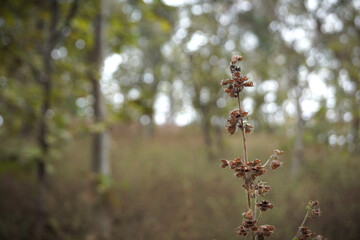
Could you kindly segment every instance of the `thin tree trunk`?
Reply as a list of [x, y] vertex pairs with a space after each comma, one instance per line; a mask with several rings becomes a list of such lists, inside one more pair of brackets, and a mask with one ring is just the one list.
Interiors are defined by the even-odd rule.
[[46, 224], [48, 216], [47, 202], [46, 173], [46, 161], [49, 153], [50, 145], [47, 139], [49, 132], [46, 116], [51, 107], [52, 89], [52, 84], [53, 62], [51, 56], [51, 52], [55, 45], [56, 41], [56, 30], [59, 20], [59, 8], [57, 0], [53, 0], [50, 5], [51, 19], [49, 30], [48, 38], [42, 49], [42, 53], [43, 70], [39, 76], [39, 81], [42, 85], [43, 97], [39, 127], [38, 144], [41, 150], [41, 156], [37, 160], [38, 195], [37, 204], [37, 215], [36, 238], [39, 239], [46, 239]]
[[216, 143], [218, 150], [219, 154], [222, 156], [223, 156], [225, 152], [224, 148], [223, 135], [223, 129], [218, 125], [215, 126], [216, 139]]
[[[206, 105], [201, 103], [200, 98], [200, 89], [199, 85], [195, 82], [193, 84], [195, 92], [195, 98], [193, 101], [195, 107], [200, 111], [201, 115], [201, 127], [203, 135], [205, 145], [207, 154], [208, 160], [212, 160], [215, 158], [212, 149], [211, 127], [209, 116], [209, 109], [210, 105]], [[190, 62], [192, 58], [190, 55]]]
[[303, 161], [303, 155], [304, 149], [303, 140], [304, 122], [302, 118], [302, 112], [300, 99], [301, 97], [301, 93], [302, 89], [298, 86], [296, 100], [297, 119], [296, 124], [296, 135], [295, 139], [294, 152], [292, 166], [292, 175], [294, 176], [298, 170], [298, 169]]
[[[97, 5], [98, 13], [94, 20], [94, 45], [92, 53], [91, 60], [92, 71], [90, 75], [90, 79], [93, 87], [93, 95], [95, 100], [94, 105], [94, 119], [96, 124], [104, 124], [107, 117], [106, 107], [104, 99], [101, 91], [100, 80], [100, 70], [103, 61], [104, 41], [104, 9], [102, 0], [96, 0]], [[93, 171], [101, 174], [110, 175], [110, 170], [108, 153], [109, 139], [107, 130], [104, 125], [104, 129], [93, 134], [94, 139], [93, 144]]]
[[360, 128], [360, 113], [359, 102], [355, 100], [354, 108], [353, 113], [354, 115], [352, 123], [352, 129], [354, 140], [353, 138], [354, 148], [354, 154], [359, 154], [360, 152], [359, 134]]
[[[105, 125], [102, 130], [93, 134], [93, 146], [92, 151], [93, 149], [92, 167], [94, 172], [96, 173], [110, 176], [111, 174], [109, 158], [109, 135]], [[92, 75], [91, 80], [93, 87], [93, 95], [95, 100], [94, 105], [94, 118], [96, 124], [105, 124], [106, 116], [106, 106], [101, 92], [100, 79], [96, 79], [96, 76]]]
[[202, 127], [203, 135], [207, 153], [208, 159], [210, 161], [215, 159], [215, 157], [212, 150], [212, 144], [211, 131], [211, 127], [209, 118], [208, 113], [206, 107], [201, 107], [200, 109], [202, 112]]
[[[105, 0], [96, 0], [96, 5], [98, 12], [94, 20], [94, 47], [92, 52], [91, 61], [92, 71], [90, 74], [90, 78], [93, 88], [93, 95], [95, 100], [94, 107], [94, 116], [95, 124], [103, 124], [101, 130], [93, 134], [93, 143], [92, 147], [93, 151], [93, 155], [92, 164], [93, 172], [97, 174], [98, 179], [108, 178], [111, 176], [111, 172], [109, 156], [109, 148], [110, 140], [108, 131], [106, 128], [105, 122], [107, 117], [105, 101], [102, 95], [100, 83], [100, 76], [99, 72], [103, 61], [104, 41], [104, 4]], [[106, 194], [97, 192], [96, 190], [97, 184], [104, 184], [97, 181], [95, 186], [96, 201], [94, 209], [93, 224], [93, 228], [96, 239], [111, 239], [111, 219], [109, 206], [106, 200]]]

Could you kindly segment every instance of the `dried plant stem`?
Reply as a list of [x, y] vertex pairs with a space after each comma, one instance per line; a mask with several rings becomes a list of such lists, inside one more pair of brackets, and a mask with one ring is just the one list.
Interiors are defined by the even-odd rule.
[[[242, 128], [243, 145], [244, 153], [244, 162], [246, 165], [248, 161], [247, 154], [246, 138], [244, 125], [242, 116], [240, 119], [240, 120]], [[248, 208], [251, 209], [251, 207], [250, 194], [248, 190], [247, 192], [247, 196]], [[240, 112], [242, 112], [241, 101], [240, 96], [238, 96], [237, 99], [238, 99], [239, 111]]]
[[250, 196], [249, 192], [247, 190], [247, 198], [248, 204], [248, 208], [251, 209], [251, 205]]
[[[243, 145], [244, 151], [244, 163], [247, 164], [248, 162], [247, 153], [246, 138], [244, 124], [243, 119], [241, 116], [240, 120], [242, 128]], [[247, 192], [247, 196], [248, 208], [251, 209], [251, 205], [250, 194], [248, 190]], [[241, 104], [241, 100], [239, 95], [237, 99], [238, 99], [239, 110], [240, 114], [242, 111]], [[252, 236], [253, 240], [255, 240], [255, 236], [253, 232]], [[256, 208], [256, 205], [255, 206]], [[256, 212], [256, 209], [255, 210]]]
[[260, 224], [260, 220], [262, 215], [262, 212], [260, 210], [259, 215], [257, 221], [258, 224]]
[[307, 211], [303, 220], [300, 227], [299, 228], [294, 238], [292, 239], [297, 239], [298, 233], [299, 235], [300, 230], [304, 225], [307, 219], [310, 212], [311, 208], [307, 207]]
[[[245, 130], [243, 122], [243, 118], [241, 116], [240, 120], [242, 128], [243, 145], [244, 151], [244, 157], [245, 165], [248, 161], [247, 154], [246, 139]], [[242, 112], [241, 103], [240, 96], [238, 96], [237, 99], [238, 99], [239, 111]]]
[[268, 159], [265, 163], [266, 164], [262, 165], [263, 168], [266, 167], [266, 166], [269, 162], [274, 156], [274, 152]]
[[256, 206], [257, 202], [257, 194], [255, 194], [254, 203], [254, 218], [252, 219], [256, 220], [257, 210], [257, 204]]
[[[242, 135], [243, 153], [244, 157], [238, 157], [234, 160], [220, 159], [222, 169], [229, 166], [229, 168], [235, 171], [235, 176], [243, 180], [245, 182], [242, 186], [246, 189], [248, 210], [242, 214], [244, 218], [241, 224], [237, 229], [238, 235], [246, 237], [251, 236], [253, 240], [262, 240], [274, 233], [275, 227], [268, 224], [263, 225], [259, 225], [261, 211], [265, 211], [273, 208], [273, 205], [269, 202], [265, 200], [258, 202], [259, 199], [263, 199], [261, 195], [269, 191], [270, 187], [261, 181], [255, 182], [255, 179], [268, 171], [260, 164], [262, 162], [258, 159], [251, 161], [248, 160], [247, 146], [246, 139], [246, 134], [251, 133], [253, 126], [243, 119], [249, 114], [242, 109], [240, 94], [245, 87], [253, 87], [254, 85], [252, 81], [248, 81], [248, 77], [241, 74], [241, 68], [236, 64], [242, 60], [242, 56], [234, 55], [230, 63], [231, 79], [223, 79], [220, 84], [227, 87], [223, 90], [232, 98], [237, 98], [238, 104], [238, 109], [234, 109], [229, 113], [229, 117], [226, 128], [229, 134], [232, 135], [238, 130], [240, 130]], [[281, 150], [275, 149], [273, 154], [265, 165], [270, 162], [271, 168], [274, 170], [281, 166], [281, 162], [277, 160], [277, 156], [282, 154]], [[254, 205], [252, 206], [251, 198], [254, 198]]]

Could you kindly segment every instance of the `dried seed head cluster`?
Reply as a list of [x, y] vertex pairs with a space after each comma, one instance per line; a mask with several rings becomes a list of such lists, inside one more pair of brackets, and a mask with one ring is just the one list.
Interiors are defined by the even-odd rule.
[[[243, 135], [244, 158], [242, 159], [239, 157], [233, 160], [221, 159], [221, 167], [224, 168], [228, 167], [235, 172], [235, 176], [243, 181], [243, 186], [247, 192], [248, 210], [243, 213], [243, 220], [241, 224], [237, 229], [238, 235], [245, 237], [252, 234], [253, 238], [262, 239], [271, 235], [274, 231], [275, 227], [267, 224], [263, 225], [259, 225], [260, 213], [273, 208], [273, 204], [264, 199], [264, 195], [270, 190], [270, 186], [257, 179], [268, 171], [266, 167], [273, 170], [279, 168], [282, 164], [279, 160], [279, 156], [282, 155], [283, 151], [276, 149], [274, 151], [267, 161], [262, 165], [260, 160], [256, 159], [248, 162], [246, 148], [246, 135], [252, 131], [253, 126], [245, 120], [249, 113], [243, 110], [241, 104], [240, 94], [245, 87], [253, 87], [253, 82], [249, 80], [247, 76], [241, 74], [241, 68], [236, 64], [242, 60], [242, 56], [234, 55], [230, 63], [230, 70], [232, 78], [221, 81], [221, 85], [226, 86], [225, 91], [230, 97], [238, 99], [238, 108], [231, 111], [228, 118], [226, 127], [228, 132], [232, 135], [239, 129]], [[254, 204], [250, 203], [253, 198]]]
[[257, 177], [261, 176], [267, 172], [266, 166], [270, 165], [275, 161], [280, 163], [276, 168], [272, 167], [270, 168], [274, 170], [282, 164], [277, 158], [284, 152], [276, 149], [264, 165], [261, 165], [261, 161], [258, 158], [250, 162], [242, 161], [240, 157], [233, 160], [228, 160], [224, 159], [220, 160], [221, 162], [221, 167], [224, 168], [228, 167], [235, 171], [235, 176], [243, 180], [243, 186], [247, 192], [249, 198], [253, 198], [255, 202], [252, 209], [250, 200], [248, 201], [248, 205], [249, 209], [245, 212], [243, 214], [244, 219], [241, 225], [237, 229], [237, 233], [241, 236], [246, 236], [249, 234], [257, 237], [257, 239], [263, 239], [271, 235], [274, 231], [275, 227], [268, 225], [258, 225], [259, 218], [256, 217], [256, 213], [258, 210], [258, 216], [260, 216], [260, 211], [263, 212], [274, 207], [273, 204], [266, 200], [261, 200], [264, 196], [270, 189], [270, 186], [263, 182], [257, 179]]
[[304, 226], [299, 228], [299, 233], [300, 231], [299, 238], [297, 239], [301, 240], [305, 240], [310, 238], [314, 238], [316, 235], [316, 233], [311, 232], [311, 230]]
[[[253, 87], [253, 82], [249, 81], [248, 77], [241, 74], [241, 68], [235, 64], [238, 62], [242, 61], [242, 56], [234, 55], [230, 64], [230, 70], [232, 78], [230, 79], [226, 79], [221, 81], [221, 85], [226, 86], [225, 91], [230, 97], [234, 98], [238, 98], [241, 91], [246, 87]], [[252, 125], [244, 121], [243, 118], [247, 116], [248, 112], [243, 111], [241, 108], [233, 110], [230, 114], [230, 118], [228, 120], [227, 130], [232, 136], [238, 128], [245, 131], [245, 133], [250, 133], [253, 127]]]
[[263, 238], [269, 236], [274, 232], [275, 228], [275, 227], [270, 225], [263, 225], [259, 226], [259, 227], [257, 231], [258, 239], [258, 240], [265, 239]]
[[319, 217], [320, 215], [319, 201], [309, 201], [308, 205], [306, 207], [307, 213], [306, 211], [305, 217], [303, 221], [301, 226], [300, 226], [298, 231], [293, 240], [305, 240], [309, 239], [322, 240], [326, 240], [326, 238], [313, 232], [307, 227], [304, 226], [305, 222], [306, 222], [307, 218], [312, 217]]
[[273, 205], [269, 202], [265, 200], [261, 201], [261, 202], [256, 204], [259, 208], [261, 211], [266, 211], [268, 209], [272, 209], [273, 207]]
[[228, 124], [227, 127], [227, 131], [232, 135], [234, 134], [237, 128], [241, 129], [242, 131], [243, 127], [246, 133], [250, 133], [253, 127], [252, 125], [247, 123], [248, 122], [240, 121], [249, 114], [248, 113], [248, 112], [237, 110], [239, 109], [237, 109], [230, 112], [229, 117], [228, 121], [227, 119]]
[[226, 79], [221, 81], [221, 84], [228, 87], [224, 91], [231, 97], [237, 98], [242, 90], [246, 87], [253, 87], [253, 82], [251, 81], [247, 81], [249, 80], [247, 76], [243, 76], [241, 73], [241, 69], [240, 67], [236, 65], [236, 63], [242, 61], [242, 57], [237, 55], [236, 55], [232, 57], [232, 60], [230, 64], [230, 70], [232, 77], [231, 79]]
[[[239, 157], [233, 160], [220, 159], [222, 169], [228, 167], [235, 172], [235, 176], [243, 181], [243, 186], [246, 190], [247, 196], [248, 209], [242, 214], [243, 220], [241, 224], [237, 229], [238, 235], [245, 237], [251, 235], [253, 240], [257, 239], [262, 240], [272, 235], [276, 227], [267, 224], [263, 225], [259, 225], [261, 213], [274, 208], [273, 204], [264, 199], [264, 195], [270, 190], [270, 186], [257, 178], [269, 171], [265, 168], [269, 165], [269, 170], [275, 170], [282, 166], [282, 162], [278, 158], [283, 154], [282, 150], [276, 149], [264, 164], [258, 159], [249, 162], [247, 155], [246, 135], [252, 131], [253, 126], [245, 119], [249, 114], [242, 109], [241, 103], [240, 94], [245, 87], [254, 87], [253, 81], [249, 81], [247, 76], [241, 74], [241, 68], [236, 64], [244, 59], [240, 56], [234, 55], [230, 63], [231, 79], [226, 79], [221, 81], [221, 85], [226, 87], [225, 92], [232, 98], [237, 99], [238, 104], [238, 108], [231, 111], [228, 118], [226, 127], [231, 136], [239, 129], [242, 133], [244, 158], [242, 159]], [[317, 236], [302, 224], [293, 240], [303, 240]], [[307, 217], [315, 217], [320, 215], [317, 201], [311, 201], [308, 206], [308, 211], [305, 218], [304, 223]], [[319, 235], [315, 239], [320, 240], [326, 239]]]

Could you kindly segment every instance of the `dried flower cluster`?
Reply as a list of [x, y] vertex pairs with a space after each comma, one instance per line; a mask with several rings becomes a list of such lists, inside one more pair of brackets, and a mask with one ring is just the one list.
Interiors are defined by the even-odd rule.
[[313, 232], [307, 227], [304, 226], [305, 222], [306, 222], [307, 218], [315, 218], [320, 216], [320, 214], [319, 201], [310, 201], [306, 207], [307, 212], [306, 213], [303, 221], [298, 231], [293, 239], [294, 240], [306, 240], [310, 239], [321, 240], [326, 240], [326, 238]]
[[239, 56], [236, 55], [232, 57], [232, 60], [230, 66], [230, 70], [232, 75], [232, 79], [221, 80], [221, 84], [228, 87], [224, 91], [229, 94], [230, 97], [234, 97], [236, 98], [238, 97], [240, 92], [245, 88], [243, 87], [253, 87], [253, 83], [252, 81], [248, 81], [248, 77], [246, 76], [242, 76], [241, 73], [241, 69], [240, 67], [236, 65], [236, 63], [241, 61], [243, 57]]
[[[270, 186], [257, 178], [269, 171], [265, 168], [269, 165], [269, 170], [275, 170], [282, 165], [278, 157], [284, 153], [277, 148], [263, 165], [259, 159], [249, 162], [247, 155], [246, 134], [251, 133], [253, 127], [247, 120], [248, 113], [242, 109], [241, 103], [240, 94], [245, 87], [253, 87], [253, 82], [249, 80], [247, 76], [241, 74], [241, 68], [236, 64], [244, 59], [240, 56], [234, 55], [230, 63], [230, 70], [232, 78], [220, 81], [222, 86], [226, 86], [225, 91], [231, 98], [237, 99], [238, 103], [238, 108], [233, 110], [229, 113], [229, 118], [227, 121], [227, 130], [232, 136], [238, 128], [242, 133], [244, 158], [239, 157], [233, 160], [221, 159], [221, 167], [224, 168], [228, 167], [235, 172], [235, 176], [243, 181], [243, 186], [247, 194], [248, 209], [242, 214], [243, 220], [241, 224], [237, 229], [237, 234], [244, 237], [251, 236], [253, 240], [257, 239], [262, 240], [272, 235], [276, 227], [266, 224], [260, 226], [260, 221], [261, 213], [274, 208], [274, 205], [265, 199], [264, 195], [270, 190]], [[297, 240], [314, 239], [318, 240], [326, 238], [319, 235], [318, 236], [302, 225], [305, 223], [306, 218], [319, 216], [320, 212], [317, 201], [311, 201], [308, 206], [308, 211], [302, 224], [293, 240]], [[253, 205], [251, 200], [253, 198]]]
[[[246, 134], [251, 133], [253, 127], [247, 120], [248, 113], [242, 109], [241, 104], [240, 94], [245, 87], [253, 87], [253, 82], [249, 81], [248, 77], [241, 74], [241, 68], [235, 64], [242, 60], [242, 57], [236, 55], [232, 57], [230, 65], [231, 79], [222, 80], [221, 85], [226, 86], [225, 91], [231, 98], [236, 98], [238, 102], [238, 108], [230, 112], [227, 126], [227, 130], [232, 136], [236, 131], [237, 129], [241, 131], [243, 139], [244, 156], [243, 160], [239, 157], [233, 160], [221, 159], [221, 167], [224, 168], [228, 167], [235, 172], [235, 176], [243, 180], [243, 186], [247, 193], [248, 210], [243, 213], [243, 220], [241, 224], [237, 229], [238, 235], [246, 237], [246, 236], [251, 235], [253, 239], [257, 239], [260, 240], [272, 235], [276, 227], [267, 224], [263, 225], [259, 225], [261, 213], [273, 208], [275, 205], [264, 199], [264, 195], [270, 190], [270, 186], [256, 178], [263, 175], [268, 171], [265, 167], [269, 166], [269, 169], [275, 170], [283, 164], [278, 159], [281, 154], [282, 156], [283, 151], [276, 149], [265, 163], [262, 165], [260, 160], [256, 159], [252, 161], [248, 161], [246, 149]], [[251, 199], [253, 199], [253, 205]]]

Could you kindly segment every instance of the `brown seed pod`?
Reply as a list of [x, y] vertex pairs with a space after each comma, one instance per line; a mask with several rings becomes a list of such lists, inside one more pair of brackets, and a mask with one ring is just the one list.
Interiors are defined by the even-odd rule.
[[235, 126], [229, 125], [231, 126], [227, 126], [227, 130], [232, 136], [234, 134], [236, 130], [236, 126]]
[[249, 82], [245, 82], [244, 85], [246, 87], [253, 87], [254, 85], [252, 81], [247, 81]]
[[251, 209], [250, 209], [246, 212], [245, 212], [242, 214], [245, 219], [252, 220], [253, 218], [253, 213]]
[[283, 163], [278, 160], [272, 160], [270, 163], [271, 168], [274, 170], [278, 168], [282, 165], [282, 164]]
[[277, 149], [274, 150], [275, 154], [280, 155], [282, 155], [284, 151]]
[[223, 159], [219, 160], [221, 161], [221, 165], [219, 165], [223, 168], [227, 167], [228, 165], [228, 160]]
[[242, 61], [243, 58], [242, 57], [238, 55], [234, 55], [232, 58], [232, 59], [231, 63], [234, 64], [236, 64], [237, 61], [240, 61], [238, 62]]
[[247, 163], [248, 166], [250, 166], [254, 167], [258, 165], [259, 165], [260, 161], [259, 159], [255, 159], [254, 161], [250, 162]]
[[312, 201], [309, 201], [308, 205], [313, 208], [317, 206], [319, 206], [319, 201], [315, 200], [316, 201], [310, 200]]
[[261, 211], [265, 211], [269, 209], [272, 209], [273, 207], [273, 205], [269, 202], [265, 200], [261, 201], [261, 202], [256, 204], [260, 209]]
[[226, 80], [222, 80], [221, 82], [221, 86], [222, 85], [224, 86], [228, 84], [228, 81]]
[[245, 126], [245, 133], [251, 133], [253, 126], [250, 124], [246, 123]]
[[258, 227], [257, 234], [260, 235], [265, 236], [269, 236], [274, 232], [275, 228], [274, 226], [268, 225], [262, 225]]
[[248, 114], [248, 112], [242, 111], [240, 112], [239, 113], [241, 117], [246, 117]]
[[237, 229], [237, 231], [238, 235], [243, 236], [241, 235], [246, 236], [247, 236], [248, 230], [242, 225], [240, 225]]
[[315, 209], [311, 210], [311, 215], [310, 216], [315, 218], [320, 216], [321, 214], [320, 209]]
[[242, 224], [244, 227], [249, 229], [249, 228], [253, 229], [254, 225], [256, 228], [256, 222], [258, 221], [254, 220], [244, 220]]
[[258, 185], [258, 188], [257, 188], [259, 195], [262, 195], [266, 193], [270, 190], [270, 186], [266, 185]]

